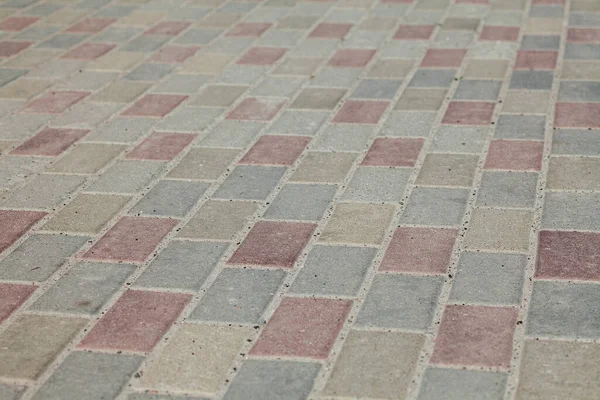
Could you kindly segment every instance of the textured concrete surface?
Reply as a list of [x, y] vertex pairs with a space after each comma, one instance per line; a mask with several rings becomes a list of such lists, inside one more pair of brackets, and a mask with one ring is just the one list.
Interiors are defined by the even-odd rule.
[[595, 400], [599, 399], [600, 327], [600, 0], [0, 0], [0, 399], [257, 400], [407, 399], [414, 400]]

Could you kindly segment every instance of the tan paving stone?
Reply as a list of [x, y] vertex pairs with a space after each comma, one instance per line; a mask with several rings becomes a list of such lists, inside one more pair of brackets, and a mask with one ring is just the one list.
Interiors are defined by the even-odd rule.
[[585, 190], [596, 190], [600, 189], [600, 159], [589, 157], [552, 157], [550, 161], [550, 166], [547, 179], [547, 188], [552, 189]]
[[97, 172], [128, 147], [124, 145], [89, 143], [83, 143], [78, 145], [65, 156], [63, 157], [49, 169], [50, 172], [65, 173], [92, 174]]
[[308, 152], [302, 160], [295, 172], [290, 178], [290, 181], [303, 182], [317, 182], [330, 183], [341, 182], [347, 175], [357, 155], [353, 153]]
[[185, 179], [212, 180], [216, 179], [224, 173], [227, 167], [240, 152], [233, 149], [209, 148], [192, 148], [186, 155], [177, 166], [174, 167], [168, 175], [171, 178]]
[[134, 65], [140, 62], [145, 57], [145, 53], [131, 52], [111, 51], [105, 55], [93, 60], [86, 65], [86, 69], [103, 70], [124, 71], [129, 69]]
[[390, 205], [362, 204], [350, 203], [342, 203], [337, 205], [333, 214], [320, 237], [321, 241], [330, 243], [334, 242], [379, 245], [383, 241], [385, 232], [393, 216], [394, 211], [394, 207]]
[[549, 92], [543, 91], [531, 91], [509, 90], [502, 104], [502, 111], [509, 113], [525, 113], [544, 114], [548, 111], [549, 97]]
[[137, 82], [123, 81], [116, 81], [98, 93], [90, 97], [90, 101], [107, 102], [129, 103], [133, 101], [148, 89], [152, 85]]
[[15, 99], [28, 99], [41, 93], [53, 84], [52, 80], [32, 79], [21, 78], [0, 88], [0, 98]]
[[475, 155], [439, 154], [434, 153], [427, 155], [416, 182], [416, 184], [421, 185], [448, 186], [471, 187], [479, 159], [479, 156]]
[[181, 68], [181, 72], [187, 73], [206, 74], [214, 75], [219, 73], [224, 69], [227, 64], [233, 60], [233, 56], [222, 54], [213, 54], [201, 53], [189, 58]]
[[465, 247], [469, 249], [501, 250], [518, 251], [526, 251], [529, 246], [529, 233], [532, 227], [532, 219], [533, 215], [530, 211], [498, 209], [475, 209], [472, 215], [466, 235], [465, 240]]
[[196, 238], [226, 240], [231, 240], [233, 236], [243, 229], [249, 221], [249, 219], [257, 209], [257, 205], [251, 202], [239, 201], [207, 201], [200, 209], [180, 231], [178, 236], [185, 238]]

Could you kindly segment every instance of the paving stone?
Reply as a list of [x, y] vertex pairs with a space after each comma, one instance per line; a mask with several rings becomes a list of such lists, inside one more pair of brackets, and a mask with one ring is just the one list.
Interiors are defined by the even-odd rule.
[[321, 242], [332, 243], [363, 244], [380, 245], [383, 241], [386, 230], [393, 216], [394, 211], [394, 207], [390, 205], [360, 204], [353, 203], [339, 203], [336, 207], [332, 216], [325, 227], [320, 237]]
[[401, 81], [376, 79], [366, 79], [361, 81], [353, 93], [351, 97], [354, 98], [379, 99], [392, 99], [400, 86]]
[[553, 76], [552, 71], [513, 71], [512, 77], [509, 88], [512, 89], [544, 90], [549, 90], [552, 88]]
[[518, 113], [522, 113], [545, 114], [548, 110], [548, 98], [549, 92], [545, 91], [533, 91], [509, 90], [503, 102], [503, 106], [502, 108], [503, 112]]
[[267, 97], [260, 98], [250, 97], [245, 99], [232, 111], [227, 115], [227, 119], [232, 120], [268, 121], [273, 119], [283, 105], [283, 101], [278, 98], [265, 98]]
[[357, 156], [351, 153], [310, 152], [307, 152], [294, 173], [289, 179], [291, 182], [307, 182], [334, 183], [343, 181]]
[[[37, 288], [36, 286], [28, 284], [20, 284], [0, 283], [0, 292], [2, 295], [0, 302], [0, 323], [3, 322], [31, 296]], [[0, 394], [3, 394], [2, 390], [0, 390]]]
[[331, 110], [335, 108], [347, 91], [343, 89], [333, 89], [321, 88], [317, 89], [311, 88], [305, 88], [299, 95], [290, 106], [290, 108], [307, 109], [320, 109]]
[[410, 175], [410, 170], [405, 168], [360, 167], [356, 171], [341, 199], [343, 201], [389, 202], [397, 202], [401, 200], [404, 195], [405, 188]]
[[408, 112], [402, 111], [392, 111], [380, 131], [380, 135], [399, 137], [428, 137], [436, 116], [436, 114], [432, 112], [416, 112], [412, 111]]
[[324, 87], [331, 87], [350, 88], [361, 73], [361, 70], [357, 68], [348, 68], [344, 69], [340, 68], [333, 68], [327, 67], [320, 70], [310, 82], [309, 86]]
[[529, 232], [531, 228], [532, 220], [532, 211], [497, 209], [478, 209], [474, 210], [465, 239], [465, 247], [471, 249], [480, 249], [518, 251], [527, 251], [529, 244]]
[[312, 149], [328, 151], [346, 151], [353, 152], [362, 151], [366, 149], [371, 134], [374, 130], [372, 126], [366, 125], [332, 125], [325, 129], [320, 138], [318, 138], [312, 146]]
[[172, 216], [182, 218], [192, 209], [209, 186], [209, 183], [199, 182], [187, 182], [172, 180], [162, 180], [135, 205], [129, 212], [130, 214], [145, 215]]
[[303, 111], [289, 110], [283, 112], [279, 118], [271, 125], [268, 131], [269, 133], [286, 134], [295, 134], [303, 136], [315, 136], [316, 134], [329, 117], [330, 113], [327, 111]]
[[593, 155], [598, 154], [600, 142], [599, 142], [595, 131], [571, 129], [553, 129], [552, 154], [555, 155]]
[[179, 179], [190, 179], [215, 180], [224, 172], [239, 152], [237, 150], [212, 148], [192, 148], [180, 162], [180, 163], [169, 172], [168, 177]]
[[595, 79], [600, 79], [600, 74], [598, 71], [598, 63], [594, 61], [573, 61], [565, 60], [563, 63], [563, 68], [561, 72], [561, 79], [586, 79], [590, 80]]
[[360, 165], [369, 166], [409, 167], [414, 166], [422, 147], [423, 143], [423, 139], [403, 139], [381, 138], [376, 138]]
[[11, 154], [20, 155], [47, 156], [56, 156], [60, 154], [75, 142], [87, 134], [90, 130], [78, 129], [45, 128], [35, 136], [23, 143], [11, 152]]
[[53, 165], [48, 171], [60, 173], [69, 173], [92, 174], [96, 173], [125, 150], [126, 146], [108, 144], [94, 143], [82, 143], [77, 146], [70, 152]]
[[236, 86], [214, 85], [209, 85], [202, 92], [191, 101], [187, 105], [199, 106], [222, 107], [230, 107], [240, 95], [246, 91], [247, 86]]
[[24, 187], [18, 190], [11, 196], [7, 198], [1, 203], [3, 207], [20, 208], [51, 209], [69, 197], [84, 181], [84, 177], [74, 176], [68, 176], [43, 174], [39, 176]]
[[467, 66], [463, 75], [464, 79], [495, 79], [500, 80], [504, 79], [508, 65], [508, 61], [502, 60], [472, 59], [468, 61]]
[[473, 371], [428, 367], [425, 371], [418, 398], [420, 400], [432, 400], [441, 398], [445, 398], [449, 400], [499, 400], [503, 398], [507, 381], [507, 377], [505, 373], [497, 372]]
[[397, 79], [406, 77], [414, 65], [414, 61], [399, 59], [393, 59], [383, 60], [383, 59], [377, 61], [373, 67], [368, 71], [368, 76], [374, 78], [382, 78]]
[[233, 201], [208, 201], [188, 222], [179, 233], [179, 237], [190, 238], [200, 238], [226, 240], [230, 240], [233, 236], [244, 228], [258, 207], [254, 204], [249, 202]]
[[408, 85], [410, 87], [430, 87], [449, 88], [454, 79], [456, 72], [455, 70], [433, 69], [418, 69]]
[[455, 99], [468, 100], [495, 100], [498, 96], [501, 85], [500, 81], [470, 80], [461, 80], [454, 96]]
[[431, 111], [437, 111], [442, 105], [446, 97], [446, 89], [420, 89], [406, 88], [394, 108], [396, 110], [408, 110]]
[[301, 136], [264, 135], [260, 138], [238, 162], [239, 164], [292, 165], [301, 154], [310, 141], [310, 138]]
[[471, 187], [479, 159], [477, 155], [459, 155], [434, 153], [426, 156], [416, 181], [416, 185], [429, 185], [448, 186]]
[[303, 184], [285, 184], [271, 203], [264, 216], [269, 219], [303, 220], [318, 221], [329, 206], [337, 189], [334, 185], [319, 185], [315, 184], [311, 185]]
[[542, 221], [543, 228], [573, 230], [577, 229], [598, 230], [600, 227], [595, 221], [594, 216], [594, 210], [600, 202], [600, 196], [595, 193], [555, 192], [548, 192], [545, 197], [544, 210]]
[[430, 149], [430, 151], [452, 153], [481, 153], [486, 142], [487, 134], [487, 127], [465, 126], [441, 126], [437, 131], [433, 137]]
[[501, 115], [496, 125], [495, 136], [496, 138], [509, 139], [526, 139], [543, 140], [544, 138], [545, 125], [546, 119], [542, 116], [516, 115]]
[[598, 117], [597, 109], [599, 109], [600, 104], [596, 103], [557, 103], [555, 110], [555, 126], [558, 127], [589, 128], [587, 129], [600, 127], [600, 121]]
[[126, 158], [131, 159], [148, 160], [165, 161], [169, 161], [176, 157], [182, 150], [196, 138], [196, 135], [179, 133], [158, 132], [154, 132], [127, 154]]
[[321, 59], [317, 58], [300, 58], [288, 57], [271, 73], [274, 75], [287, 75], [310, 76], [316, 69], [321, 62]]
[[121, 115], [126, 116], [151, 117], [164, 117], [183, 102], [188, 97], [181, 95], [151, 94], [146, 94], [130, 107], [124, 111]]
[[117, 162], [102, 174], [90, 187], [86, 188], [87, 191], [96, 192], [104, 192], [130, 194], [134, 194], [140, 190], [158, 175], [163, 168], [165, 164], [153, 162], [132, 160], [123, 160]]
[[455, 226], [459, 225], [463, 217], [469, 195], [469, 190], [463, 189], [431, 188], [426, 188], [416, 187], [412, 192], [407, 204], [404, 212], [400, 219], [400, 223], [412, 224], [442, 226]]
[[254, 200], [265, 200], [271, 192], [277, 185], [285, 171], [285, 167], [277, 167], [257, 166], [247, 165], [249, 166], [240, 165], [235, 168], [214, 195], [217, 198], [241, 199]]
[[521, 48], [527, 50], [557, 50], [558, 52], [560, 41], [560, 36], [531, 35], [525, 35], [522, 40]]
[[480, 206], [489, 207], [505, 207], [528, 208], [533, 208], [535, 202], [538, 177], [538, 173], [524, 172], [484, 171], [480, 188], [479, 189], [476, 204]]
[[489, 169], [523, 171], [529, 170], [532, 171], [539, 171], [541, 168], [543, 149], [543, 142], [539, 141], [498, 140], [495, 140], [491, 142], [488, 154], [483, 168]]

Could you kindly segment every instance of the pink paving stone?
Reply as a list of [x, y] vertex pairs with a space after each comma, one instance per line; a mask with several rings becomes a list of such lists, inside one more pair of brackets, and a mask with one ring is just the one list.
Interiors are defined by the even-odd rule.
[[258, 164], [281, 165], [292, 165], [303, 151], [311, 140], [309, 137], [297, 136], [291, 136], [267, 135], [261, 137], [243, 157], [239, 162], [241, 164]]
[[459, 232], [455, 229], [435, 228], [398, 227], [395, 232], [393, 237], [383, 259], [380, 270], [384, 271], [411, 272], [430, 274], [444, 274], [451, 257], [454, 244]]
[[555, 110], [555, 127], [565, 127], [596, 128], [600, 128], [600, 103], [557, 103]]
[[250, 65], [270, 65], [274, 63], [282, 57], [285, 53], [286, 49], [282, 48], [272, 47], [253, 47], [244, 54], [237, 62], [237, 64]]
[[272, 98], [246, 98], [232, 111], [228, 114], [227, 119], [232, 120], [248, 120], [269, 121], [276, 115], [283, 105], [284, 101]]
[[158, 50], [157, 53], [149, 60], [152, 61], [162, 63], [182, 63], [190, 57], [194, 55], [201, 47], [195, 46], [191, 46], [189, 47], [185, 46], [169, 45], [171, 46], [166, 46]]
[[33, 285], [0, 283], [0, 324], [11, 315], [13, 311], [22, 305], [36, 289], [37, 287]]
[[85, 43], [76, 47], [63, 56], [63, 58], [69, 59], [92, 60], [101, 56], [105, 54], [115, 47], [116, 45], [112, 44], [98, 43]]
[[23, 113], [59, 114], [63, 112], [71, 106], [81, 100], [89, 94], [89, 92], [71, 91], [53, 91], [24, 105], [21, 111]]
[[148, 35], [162, 35], [173, 36], [177, 35], [187, 28], [191, 23], [183, 21], [165, 21], [157, 24], [148, 30], [143, 34]]
[[471, 306], [449, 305], [445, 310], [436, 340], [431, 362], [435, 364], [466, 365], [488, 367], [509, 367], [512, 354], [512, 346], [514, 330], [517, 320], [517, 309], [505, 307]]
[[174, 158], [198, 136], [194, 134], [174, 133], [166, 132], [153, 132], [150, 136], [143, 141], [126, 156], [127, 159], [137, 159], [150, 160], [169, 161]]
[[552, 51], [519, 51], [516, 60], [515, 69], [527, 69], [531, 70], [550, 69], [554, 69], [556, 66], [558, 56], [558, 52]]
[[73, 25], [66, 30], [66, 32], [75, 33], [97, 33], [101, 31], [116, 21], [116, 19], [100, 18], [87, 18]]
[[56, 156], [60, 154], [75, 142], [91, 131], [83, 129], [57, 128], [46, 128], [10, 152], [11, 155], [46, 156]]
[[39, 18], [33, 17], [10, 17], [0, 22], [0, 31], [20, 31], [26, 28], [39, 20]]
[[488, 41], [516, 41], [518, 40], [520, 28], [518, 27], [496, 26], [484, 26], [484, 27], [480, 35], [479, 40]]
[[147, 94], [140, 99], [132, 106], [123, 112], [122, 115], [129, 116], [140, 116], [163, 117], [168, 114], [188, 97], [184, 95]]
[[269, 267], [292, 268], [296, 260], [310, 239], [317, 225], [313, 223], [259, 221], [255, 224], [241, 244], [228, 261], [229, 264], [242, 264], [259, 265]]
[[348, 123], [371, 124], [377, 124], [382, 115], [385, 111], [389, 103], [386, 101], [374, 101], [352, 100], [347, 100], [332, 121], [338, 123]]
[[15, 55], [19, 53], [30, 46], [32, 42], [16, 41], [0, 41], [0, 57], [9, 57]]
[[347, 316], [352, 305], [352, 301], [346, 300], [315, 298], [292, 298], [286, 297], [282, 301], [251, 350], [249, 354], [256, 355], [300, 357], [304, 357], [320, 359], [326, 359], [329, 354]]
[[128, 262], [144, 262], [153, 252], [166, 235], [174, 228], [178, 221], [173, 219], [159, 218], [133, 217], [122, 217], [109, 231], [104, 234], [96, 244], [83, 255], [83, 259], [104, 260], [110, 260]]
[[494, 140], [491, 143], [484, 167], [486, 169], [513, 170], [528, 170], [539, 171], [541, 168], [543, 152], [543, 142], [539, 141], [505, 140]]
[[413, 167], [417, 159], [423, 145], [424, 140], [419, 138], [418, 139], [410, 138], [376, 138], [361, 164], [365, 166], [379, 166], [402, 167]]
[[539, 235], [538, 256], [535, 278], [548, 279], [600, 280], [600, 233], [588, 232], [545, 231], [541, 231]]
[[600, 29], [582, 28], [569, 28], [567, 34], [567, 42], [600, 42]]
[[334, 55], [328, 63], [329, 66], [338, 67], [344, 67], [361, 68], [367, 65], [368, 63], [376, 53], [376, 50], [364, 49], [341, 49], [336, 51]]
[[0, 210], [0, 253], [9, 247], [14, 243], [32, 227], [36, 223], [48, 213], [42, 212], [32, 211]]
[[466, 49], [428, 49], [421, 63], [421, 67], [460, 67], [463, 59], [466, 53]]
[[404, 25], [399, 27], [394, 36], [394, 39], [405, 40], [428, 40], [431, 36], [434, 30], [435, 26], [433, 25]]
[[113, 350], [121, 350], [145, 352], [150, 352], [175, 321], [192, 298], [190, 294], [157, 292], [134, 290], [127, 290], [119, 299], [102, 317], [78, 346], [79, 348]]
[[225, 36], [239, 36], [258, 37], [261, 35], [273, 25], [270, 23], [254, 23], [242, 22], [235, 25], [232, 29], [227, 32]]
[[314, 38], [319, 38], [340, 39], [344, 37], [352, 27], [352, 24], [332, 23], [319, 23], [308, 36]]
[[487, 125], [491, 123], [495, 103], [486, 102], [451, 101], [444, 116], [442, 123], [447, 124], [474, 125]]

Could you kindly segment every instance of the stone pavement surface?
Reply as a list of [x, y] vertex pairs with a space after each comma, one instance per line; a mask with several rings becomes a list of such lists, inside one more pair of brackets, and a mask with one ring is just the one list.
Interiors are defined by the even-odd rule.
[[0, 399], [17, 399], [316, 399], [599, 399], [600, 379], [600, 2], [595, 0], [2, 0], [0, 12]]

